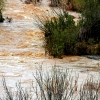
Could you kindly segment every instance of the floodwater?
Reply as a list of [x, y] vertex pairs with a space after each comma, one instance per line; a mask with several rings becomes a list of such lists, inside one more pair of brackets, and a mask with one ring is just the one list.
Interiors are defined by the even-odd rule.
[[[44, 32], [43, 32], [34, 24], [35, 22], [35, 15], [40, 16], [40, 18], [43, 12], [50, 13], [51, 9], [48, 6], [49, 3], [48, 0], [43, 0], [40, 6], [35, 6], [31, 4], [26, 5], [20, 0], [7, 0], [6, 7], [3, 13], [4, 18], [9, 17], [10, 17], [13, 19], [11, 23], [10, 23], [6, 21], [4, 23], [0, 23], [0, 81], [2, 80], [2, 76], [6, 76], [5, 77], [7, 84], [7, 86], [11, 88], [15, 87], [15, 83], [19, 81], [21, 81], [23, 85], [21, 86], [25, 87], [29, 87], [32, 80], [33, 80], [33, 76], [32, 73], [33, 73], [37, 70], [39, 66], [41, 66], [46, 70], [50, 70], [48, 69], [55, 65], [63, 67], [63, 68], [68, 67], [69, 69], [73, 69], [75, 71], [79, 74], [79, 83], [83, 81], [87, 76], [88, 74], [95, 75], [99, 72], [100, 68], [100, 61], [98, 60], [89, 59], [85, 57], [79, 56], [65, 56], [61, 59], [50, 57], [52, 56], [45, 55], [45, 51], [43, 47], [44, 45]], [[70, 14], [75, 16], [76, 17], [75, 21], [77, 21], [79, 16], [77, 15], [80, 15], [75, 12], [69, 12]], [[2, 88], [2, 84], [0, 84], [0, 88]], [[0, 95], [2, 94], [1, 92]]]

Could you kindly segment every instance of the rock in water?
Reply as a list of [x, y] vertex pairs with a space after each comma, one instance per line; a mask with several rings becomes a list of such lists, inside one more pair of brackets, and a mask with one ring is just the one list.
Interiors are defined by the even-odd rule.
[[100, 60], [100, 56], [92, 55], [88, 55], [85, 57], [96, 60]]

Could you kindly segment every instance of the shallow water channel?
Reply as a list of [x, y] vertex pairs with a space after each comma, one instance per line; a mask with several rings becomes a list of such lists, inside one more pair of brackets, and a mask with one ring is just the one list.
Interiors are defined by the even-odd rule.
[[[32, 72], [33, 74], [41, 64], [44, 70], [48, 70], [52, 68], [52, 66], [56, 65], [64, 68], [67, 67], [72, 70], [78, 73], [79, 75], [79, 83], [83, 81], [87, 76], [89, 74], [94, 75], [92, 76], [97, 76], [97, 75], [100, 70], [100, 60], [96, 60], [85, 58], [87, 57], [79, 56], [66, 56], [61, 59], [50, 57], [52, 56], [45, 55], [45, 51], [43, 47], [44, 43], [44, 33], [36, 27], [34, 19], [35, 14], [38, 14], [36, 15], [41, 16], [42, 12], [46, 12], [50, 11], [47, 0], [43, 0], [42, 5], [38, 6], [35, 6], [31, 4], [27, 5], [22, 2], [19, 0], [7, 0], [6, 7], [3, 13], [4, 18], [8, 17], [7, 16], [12, 18], [13, 19], [11, 23], [5, 21], [4, 23], [0, 23], [0, 81], [2, 80], [2, 76], [6, 76], [5, 77], [7, 84], [7, 86], [11, 88], [15, 87], [15, 83], [18, 81], [21, 81], [23, 85], [21, 86], [25, 87], [29, 87], [30, 86], [30, 82], [34, 79], [33, 78]], [[68, 12], [71, 14], [75, 16], [76, 16], [76, 21], [78, 18], [78, 14], [74, 12]], [[2, 82], [0, 82], [0, 88], [2, 88]], [[1, 95], [2, 95], [1, 91], [0, 94]]]

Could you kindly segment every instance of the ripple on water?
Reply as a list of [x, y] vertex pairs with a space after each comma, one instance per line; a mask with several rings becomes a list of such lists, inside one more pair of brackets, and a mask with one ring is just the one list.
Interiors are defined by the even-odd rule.
[[[0, 30], [1, 30], [13, 32], [22, 32], [23, 31], [24, 32], [26, 30], [30, 30], [28, 29], [33, 30], [37, 30], [39, 28], [37, 26], [33, 24], [35, 22], [31, 21], [22, 21], [18, 22], [10, 22], [12, 23], [5, 22], [1, 24], [0, 22]], [[6, 29], [7, 30], [5, 30], [5, 29]]]

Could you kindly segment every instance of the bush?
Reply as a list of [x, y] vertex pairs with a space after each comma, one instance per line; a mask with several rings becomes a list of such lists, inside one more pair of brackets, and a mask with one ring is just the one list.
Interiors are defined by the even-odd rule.
[[3, 18], [1, 10], [0, 11], [0, 22], [3, 22], [4, 20], [4, 18]]
[[[56, 67], [58, 66], [54, 66], [54, 67], [49, 74], [48, 72], [46, 73], [45, 74], [42, 70], [38, 71], [37, 72], [35, 78], [38, 84], [40, 90], [41, 96], [39, 97], [38, 95], [39, 99], [40, 100], [69, 100], [74, 98], [74, 95], [73, 94], [75, 90], [77, 87], [77, 76], [76, 79], [75, 77], [76, 81], [73, 79], [71, 78], [73, 78], [70, 74], [68, 69], [64, 69], [66, 70], [62, 69]], [[38, 94], [37, 92], [36, 95]]]
[[98, 81], [96, 81], [92, 78], [88, 78], [90, 79], [87, 79], [85, 83], [81, 86], [79, 94], [79, 99], [77, 100], [99, 100], [100, 98], [98, 97], [100, 88], [100, 82]]
[[24, 2], [27, 4], [32, 4], [30, 3], [36, 4], [42, 0], [25, 0]]
[[80, 23], [81, 23], [80, 26], [81, 27], [80, 30], [79, 37], [81, 41], [85, 40], [83, 41], [88, 41], [90, 37], [91, 38], [92, 38], [96, 41], [94, 42], [99, 42], [100, 40], [100, 34], [99, 36], [100, 30], [100, 1], [98, 0], [85, 0], [85, 4], [82, 12], [82, 17], [83, 17]]
[[74, 10], [81, 11], [81, 10], [83, 7], [85, 2], [83, 1], [85, 0], [51, 0], [50, 6], [55, 7], [61, 7], [67, 10]]
[[61, 0], [51, 0], [50, 6], [53, 7], [57, 7], [61, 6]]
[[87, 53], [87, 45], [85, 41], [81, 42], [76, 43], [75, 48], [75, 54], [80, 55], [86, 55]]
[[77, 42], [75, 45], [75, 54], [78, 55], [99, 55], [100, 53], [100, 43], [97, 43], [97, 45], [93, 39], [89, 39], [87, 42], [83, 41], [81, 42]]
[[[100, 1], [98, 0], [87, 0], [79, 1], [71, 0], [67, 1], [61, 0], [61, 4], [63, 2], [70, 2], [74, 4], [80, 4], [80, 3], [84, 4], [82, 6], [82, 18], [76, 26], [72, 16], [68, 15], [68, 14], [65, 9], [62, 10], [58, 12], [54, 11], [56, 16], [55, 18], [55, 16], [50, 19], [50, 15], [49, 18], [44, 16], [44, 18], [43, 20], [39, 19], [40, 23], [38, 23], [40, 28], [45, 32], [45, 49], [47, 54], [47, 52], [51, 55], [55, 57], [60, 57], [60, 59], [62, 55], [85, 55], [89, 54], [96, 55], [100, 54], [99, 51], [100, 45], [99, 47], [100, 39], [100, 34], [99, 36], [100, 30]], [[82, 3], [83, 2], [84, 2], [86, 3]]]
[[0, 22], [3, 22], [4, 20], [3, 16], [2, 15], [2, 10], [4, 9], [5, 5], [5, 0], [0, 0]]
[[85, 1], [83, 0], [69, 0], [72, 6], [72, 10], [79, 11], [81, 11], [83, 9]]
[[52, 18], [54, 19], [51, 18], [50, 20], [44, 22], [40, 20], [41, 24], [42, 23], [40, 26], [40, 27], [45, 33], [45, 45], [46, 49], [50, 55], [53, 55], [55, 57], [60, 57], [64, 54], [66, 54], [67, 55], [72, 53], [73, 51], [77, 36], [78, 31], [77, 33], [78, 28], [79, 27], [75, 26], [75, 23], [72, 16], [68, 15], [69, 14], [65, 11], [63, 11], [63, 12], [59, 14], [56, 12], [54, 13], [57, 13], [57, 17]]
[[[54, 67], [49, 73], [44, 71], [41, 69], [37, 71], [36, 70], [36, 75], [34, 72], [34, 76], [36, 80], [37, 84], [35, 82], [36, 86], [37, 87], [32, 86], [33, 89], [35, 93], [30, 93], [33, 91], [27, 91], [21, 87], [21, 85], [19, 82], [17, 85], [16, 91], [12, 91], [7, 87], [5, 79], [3, 77], [3, 86], [5, 90], [5, 95], [3, 99], [1, 97], [1, 100], [99, 100], [100, 83], [99, 78], [98, 80], [94, 80], [94, 77], [88, 77], [83, 84], [82, 83], [80, 87], [78, 84], [78, 76], [76, 75], [73, 76], [71, 75], [72, 71], [70, 71], [67, 69], [63, 69], [60, 67], [54, 66]], [[14, 94], [15, 92], [15, 96]]]
[[16, 89], [13, 91], [7, 87], [7, 85], [4, 77], [3, 76], [2, 81], [5, 92], [5, 94], [3, 98], [2, 99], [0, 98], [2, 100], [32, 100], [32, 97], [30, 92], [28, 90], [27, 92], [25, 88], [24, 90], [21, 86], [21, 84], [19, 81], [16, 86]]
[[40, 68], [37, 72], [36, 70], [36, 75], [34, 72], [34, 77], [36, 80], [36, 87], [33, 86], [34, 84], [32, 85], [33, 90], [31, 88], [32, 91], [34, 90], [35, 93], [32, 93], [28, 91], [25, 91], [27, 90], [22, 88], [20, 83], [17, 84], [17, 88], [15, 90], [17, 91], [13, 91], [7, 87], [6, 82], [4, 77], [2, 81], [3, 83], [3, 85], [5, 92], [4, 100], [70, 100], [70, 99], [72, 100], [74, 97], [73, 92], [74, 94], [74, 92], [77, 87], [77, 81], [78, 77], [75, 77], [75, 81], [73, 78], [70, 74], [68, 69], [65, 70], [57, 68], [57, 66], [54, 66], [52, 70], [51, 69], [51, 73], [46, 73], [41, 69]]

